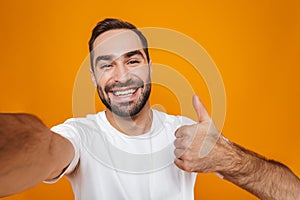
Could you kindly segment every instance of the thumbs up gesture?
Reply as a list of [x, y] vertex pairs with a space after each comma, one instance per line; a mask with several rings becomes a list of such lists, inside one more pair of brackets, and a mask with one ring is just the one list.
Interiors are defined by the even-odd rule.
[[218, 154], [215, 150], [215, 145], [219, 142], [220, 132], [216, 128], [211, 118], [197, 95], [193, 95], [193, 106], [197, 114], [198, 122], [192, 125], [186, 125], [181, 127], [176, 130], [175, 134], [176, 140], [175, 138], [174, 144], [175, 148], [174, 153], [176, 157], [174, 163], [180, 168], [186, 171], [191, 172], [213, 172], [215, 167]]

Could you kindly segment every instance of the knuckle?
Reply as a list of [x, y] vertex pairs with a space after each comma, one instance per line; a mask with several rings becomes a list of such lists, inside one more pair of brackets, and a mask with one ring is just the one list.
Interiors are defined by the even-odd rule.
[[184, 149], [186, 150], [187, 148], [187, 144], [186, 139], [185, 141], [184, 139], [180, 141], [180, 146]]
[[178, 139], [175, 139], [173, 143], [176, 148], [179, 144], [179, 143]]
[[177, 139], [173, 142], [175, 147], [178, 148], [180, 147], [184, 147], [184, 143], [182, 139]]
[[184, 163], [183, 167], [185, 171], [189, 172], [193, 172], [193, 166], [192, 168], [191, 164], [187, 163]]
[[189, 139], [190, 140], [185, 140], [183, 143], [184, 147], [188, 150], [192, 150], [191, 149], [193, 142], [193, 140]]
[[193, 157], [189, 155], [187, 155], [185, 159], [190, 162], [194, 161], [193, 160]]
[[180, 158], [182, 161], [186, 161], [185, 156], [186, 158], [186, 154], [187, 153], [183, 152], [180, 154]]
[[189, 152], [188, 153], [187, 151], [183, 153], [181, 157], [183, 161], [184, 160], [185, 162], [189, 162], [193, 161], [193, 157], [191, 156]]
[[184, 128], [184, 126], [180, 126], [182, 127], [176, 128], [178, 129], [174, 132], [178, 133], [182, 132], [182, 131]]
[[184, 153], [185, 152], [181, 149], [176, 149], [175, 148], [174, 153], [177, 158], [181, 158]]
[[175, 157], [179, 158], [180, 156], [180, 154], [177, 148], [176, 150], [175, 148], [174, 153]]
[[183, 133], [187, 133], [189, 129], [190, 125], [185, 125], [183, 126], [182, 126], [178, 129], [176, 129]]
[[198, 152], [194, 151], [187, 151], [186, 155], [185, 155], [187, 160], [193, 162], [197, 160], [198, 160]]

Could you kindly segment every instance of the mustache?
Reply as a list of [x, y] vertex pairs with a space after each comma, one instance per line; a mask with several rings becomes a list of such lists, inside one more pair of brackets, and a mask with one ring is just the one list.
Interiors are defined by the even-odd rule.
[[107, 93], [112, 90], [113, 90], [124, 87], [129, 87], [133, 86], [137, 88], [140, 87], [144, 87], [144, 82], [142, 80], [138, 79], [135, 80], [131, 79], [124, 82], [116, 82], [108, 85], [104, 87], [104, 91]]

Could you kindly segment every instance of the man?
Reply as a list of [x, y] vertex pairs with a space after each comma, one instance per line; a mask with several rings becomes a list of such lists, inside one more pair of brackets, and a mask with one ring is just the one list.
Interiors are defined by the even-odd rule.
[[[228, 141], [216, 129], [209, 115], [197, 96], [193, 96], [193, 104], [198, 117], [198, 123], [194, 122], [188, 118], [168, 115], [151, 109], [148, 98], [151, 90], [151, 62], [148, 52], [146, 39], [132, 24], [114, 19], [106, 19], [98, 24], [94, 29], [90, 42], [91, 74], [101, 100], [107, 108], [104, 112], [82, 118], [70, 119], [63, 123], [48, 130], [39, 119], [31, 115], [25, 114], [0, 114], [0, 159], [0, 196], [7, 196], [27, 189], [43, 181], [53, 183], [66, 174], [71, 182], [76, 199], [193, 199], [193, 188], [197, 173], [214, 172], [237, 185], [247, 190], [262, 199], [300, 199], [300, 181], [287, 167], [274, 161], [267, 160], [260, 156]], [[205, 136], [207, 141], [213, 147], [207, 156], [200, 153]], [[171, 148], [174, 144], [175, 150]]]

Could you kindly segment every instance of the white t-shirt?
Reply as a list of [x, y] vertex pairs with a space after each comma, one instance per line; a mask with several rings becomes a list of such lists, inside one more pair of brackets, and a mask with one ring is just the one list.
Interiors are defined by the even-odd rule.
[[52, 128], [51, 130], [61, 135], [69, 140], [73, 144], [75, 151], [75, 156], [71, 163], [61, 176], [54, 180], [45, 182], [54, 183], [65, 174], [71, 182], [76, 200], [165, 200], [189, 200], [194, 199], [194, 185], [196, 177], [196, 173], [188, 173], [178, 168], [173, 162], [175, 157], [173, 152], [175, 148], [173, 142], [175, 138], [174, 134], [177, 128], [183, 125], [193, 124], [195, 122], [185, 117], [168, 115], [162, 112], [152, 110], [153, 114], [153, 121], [150, 132], [137, 136], [128, 136], [115, 129], [108, 121], [104, 111], [97, 114], [89, 115], [85, 118], [72, 118], [61, 124]]

